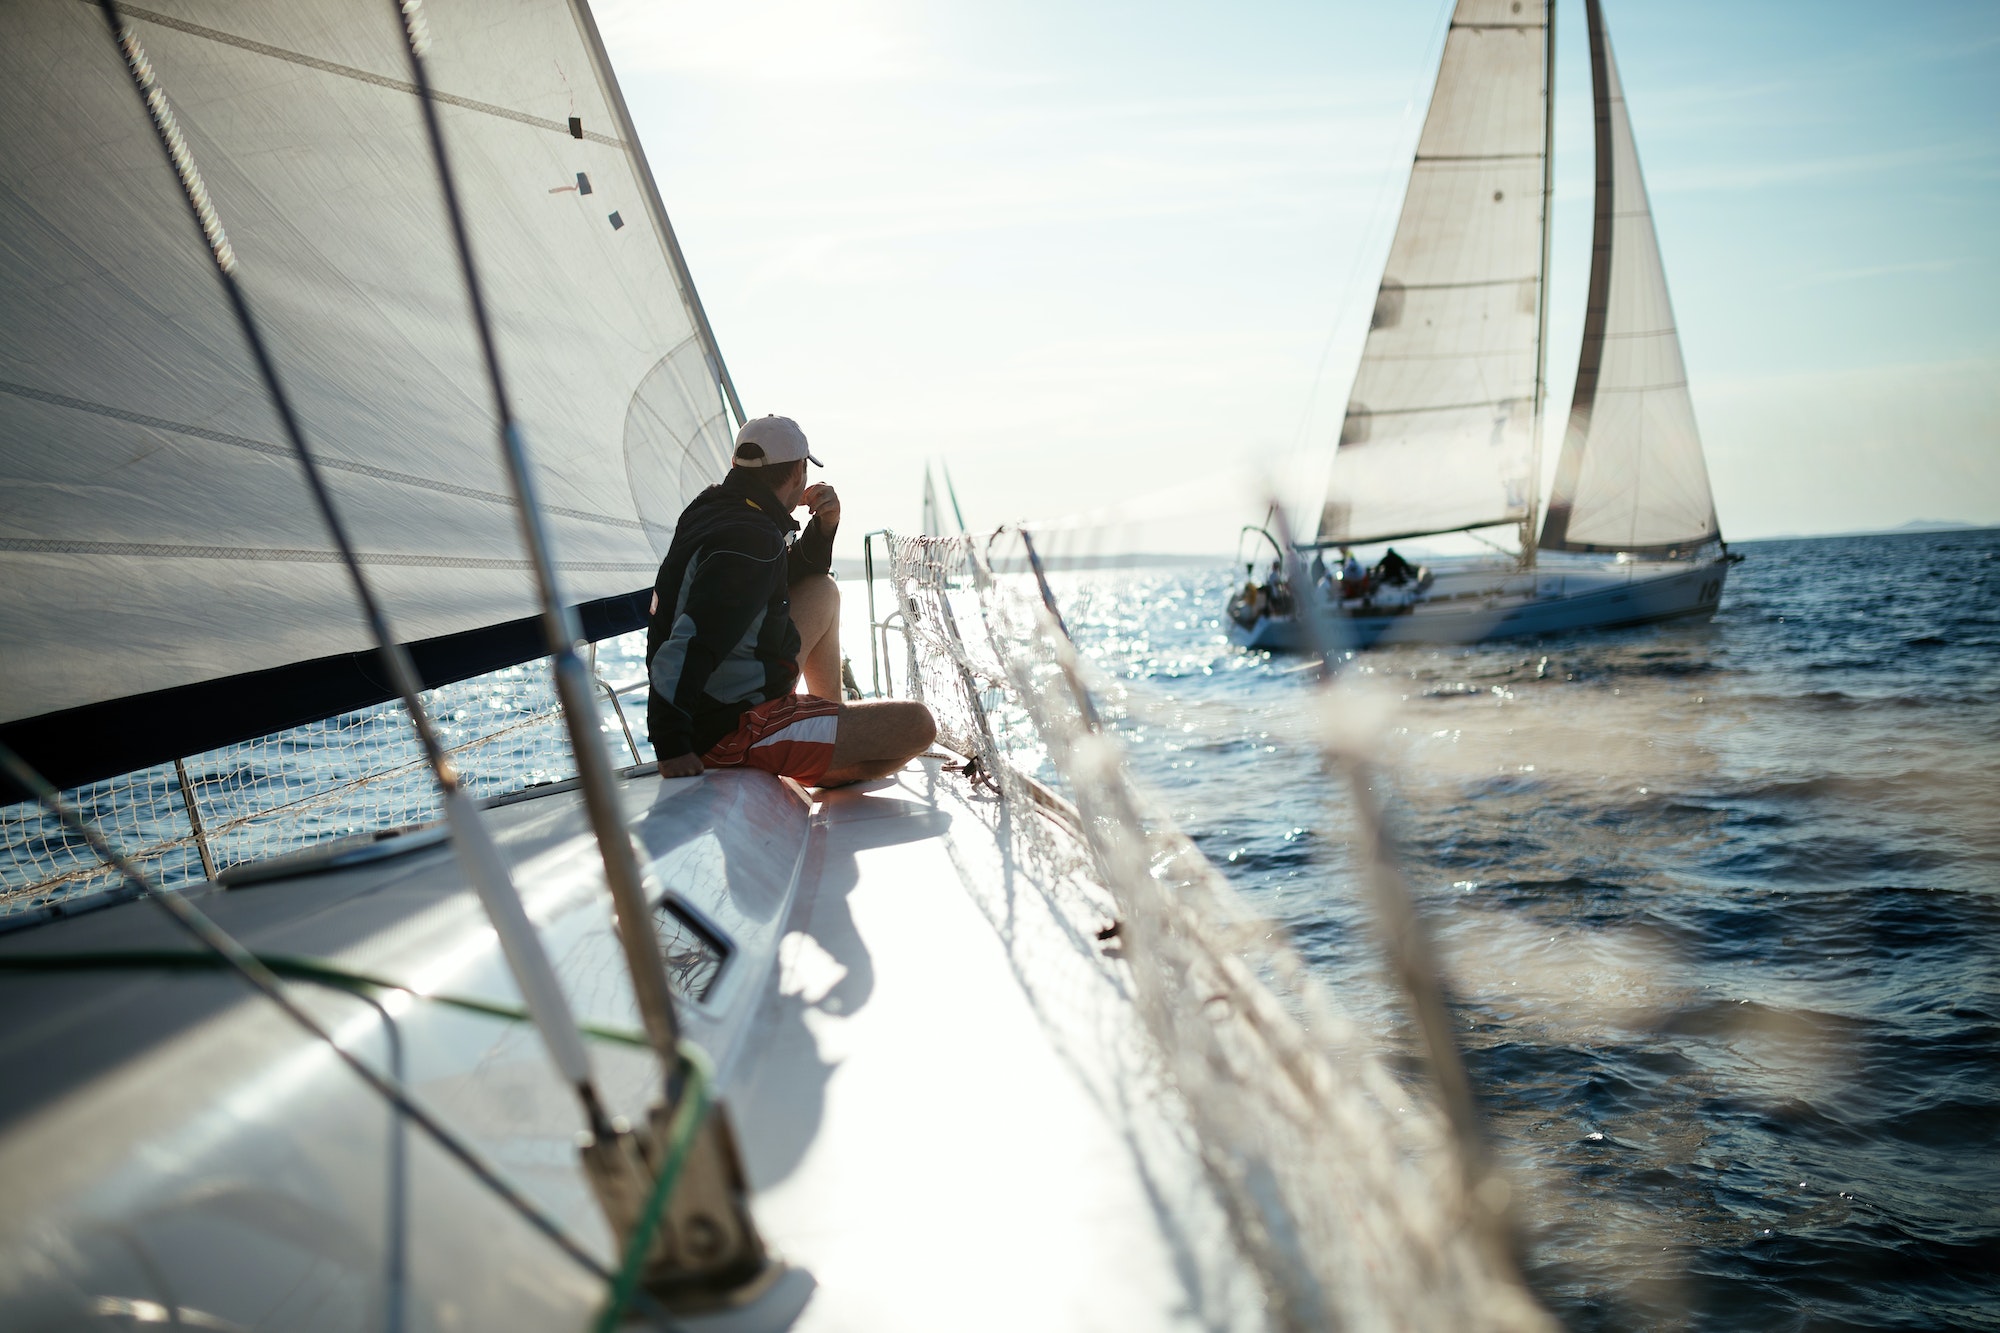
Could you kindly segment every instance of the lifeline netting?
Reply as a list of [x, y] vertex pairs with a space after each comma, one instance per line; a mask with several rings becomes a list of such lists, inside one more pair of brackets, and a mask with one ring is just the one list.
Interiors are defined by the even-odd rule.
[[1339, 1015], [1278, 928], [1253, 911], [1132, 781], [1116, 739], [1100, 726], [1075, 654], [1030, 574], [994, 571], [1025, 568], [1018, 536], [1006, 536], [1000, 549], [976, 549], [973, 539], [889, 538], [896, 625], [907, 642], [904, 691], [931, 706], [943, 743], [971, 759], [995, 783], [1031, 856], [1058, 873], [1075, 867], [1078, 843], [1061, 837], [1040, 812], [1059, 807], [1041, 778], [1060, 786], [1092, 877], [1108, 890], [1118, 916], [1122, 965], [1165, 1084], [1182, 1102], [1236, 1244], [1259, 1277], [1273, 1328], [1541, 1329], [1550, 1326], [1503, 1258], [1474, 1229], [1451, 1136], [1429, 1102], [1396, 1079], [1373, 1046]]
[[[206, 878], [203, 849], [216, 872], [332, 839], [428, 822], [442, 816], [436, 786], [399, 700], [69, 790], [64, 798], [166, 888]], [[534, 661], [427, 691], [420, 696], [473, 796], [487, 800], [577, 776], [574, 761], [546, 662]], [[120, 876], [35, 802], [0, 806], [0, 925], [15, 924], [93, 904], [125, 889]], [[615, 704], [608, 685], [599, 689], [600, 719], [614, 763], [652, 758], [632, 702]], [[597, 645], [599, 660], [637, 665], [642, 633]]]

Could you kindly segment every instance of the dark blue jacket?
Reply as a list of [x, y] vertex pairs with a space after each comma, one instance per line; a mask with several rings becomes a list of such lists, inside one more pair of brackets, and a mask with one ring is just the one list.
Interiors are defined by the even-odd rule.
[[703, 753], [734, 729], [746, 708], [793, 692], [799, 675], [800, 638], [789, 614], [788, 588], [793, 582], [830, 571], [833, 533], [815, 519], [802, 531], [752, 469], [732, 468], [724, 481], [701, 492], [682, 514], [654, 585], [658, 608], [649, 621], [646, 657], [652, 685], [648, 703], [649, 733], [661, 759]]

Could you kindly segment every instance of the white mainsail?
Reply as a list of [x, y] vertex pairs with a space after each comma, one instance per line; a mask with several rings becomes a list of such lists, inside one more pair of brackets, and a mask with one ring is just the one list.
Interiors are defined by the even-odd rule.
[[[0, 334], [0, 722], [370, 648], [369, 634], [100, 12], [74, 0], [28, 0], [9, 6], [0, 57], [0, 304], [10, 315]], [[322, 456], [375, 588], [404, 640], [454, 635], [533, 615], [537, 606], [495, 440], [494, 415], [393, 8], [379, 0], [300, 0], [252, 7], [211, 0], [150, 0], [156, 8], [127, 7], [184, 129], [311, 440]], [[647, 586], [684, 502], [724, 471], [730, 442], [721, 369], [587, 12], [562, 0], [430, 0], [433, 78], [567, 594], [582, 604]]]
[[1584, 336], [1570, 415], [1540, 546], [1546, 549], [1664, 554], [1685, 553], [1721, 535], [1661, 259], [1624, 95], [1597, 0], [1586, 0], [1596, 106], [1597, 179], [1593, 253]]
[[1318, 534], [1322, 541], [1354, 543], [1518, 521], [1531, 513], [1543, 267], [1547, 108], [1547, 5], [1541, 0], [1459, 0], [1447, 35], [1441, 66], [1344, 421]]

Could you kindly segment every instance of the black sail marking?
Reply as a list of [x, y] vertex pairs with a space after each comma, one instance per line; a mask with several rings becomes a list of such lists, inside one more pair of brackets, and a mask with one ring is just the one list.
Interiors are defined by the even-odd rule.
[[1544, 549], [1567, 549], [1569, 524], [1602, 365], [1609, 300], [1614, 222], [1613, 150], [1604, 28], [1598, 0], [1586, 0], [1595, 118], [1595, 187], [1592, 255], [1583, 334], [1569, 420], [1539, 543]]

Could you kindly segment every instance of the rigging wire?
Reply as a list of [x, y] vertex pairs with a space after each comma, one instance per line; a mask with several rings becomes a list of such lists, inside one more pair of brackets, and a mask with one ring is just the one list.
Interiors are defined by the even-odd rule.
[[679, 1026], [652, 922], [650, 904], [599, 728], [592, 682], [575, 648], [582, 635], [574, 610], [562, 598], [543, 512], [500, 360], [494, 330], [438, 112], [426, 56], [430, 42], [420, 0], [389, 0], [399, 23], [455, 247], [499, 427], [500, 450], [518, 505], [521, 536], [531, 561], [541, 605], [541, 620], [586, 805], [603, 861], [621, 943], [641, 1017], [661, 1062], [669, 1103], [678, 1099], [682, 1082]]
[[[1374, 788], [1371, 758], [1364, 747], [1323, 725], [1320, 747], [1324, 767], [1344, 778], [1355, 835], [1356, 858], [1389, 973], [1404, 999], [1424, 1050], [1432, 1087], [1445, 1117], [1471, 1227], [1494, 1261], [1519, 1283], [1522, 1252], [1511, 1211], [1512, 1189], [1493, 1156], [1469, 1072], [1455, 1033], [1437, 949], [1409, 885], [1399, 869], [1388, 823]], [[1328, 717], [1336, 704], [1332, 692], [1348, 645], [1343, 621], [1306, 612], [1298, 617], [1318, 667], [1317, 682]], [[1280, 544], [1288, 550], [1287, 571], [1297, 588], [1312, 585], [1281, 508], [1276, 515]]]
[[126, 23], [115, 0], [100, 0], [99, 8], [200, 231], [273, 408], [303, 470], [316, 505], [350, 577], [366, 621], [440, 789], [456, 852], [486, 907], [552, 1059], [577, 1094], [593, 1134], [612, 1132], [567, 1000], [528, 919], [507, 870], [420, 699], [421, 684], [409, 654], [395, 634], [362, 569], [355, 548], [237, 276], [238, 259], [168, 99], [134, 28]]
[[[485, 904], [552, 1059], [579, 1096], [594, 1135], [616, 1133], [596, 1092], [588, 1061], [565, 997], [500, 858], [422, 706], [414, 664], [392, 631], [366, 577], [236, 275], [237, 256], [142, 43], [113, 0], [98, 0], [101, 13], [204, 241], [266, 388], [355, 587], [369, 624], [442, 791], [456, 851]], [[378, 1073], [354, 1056], [286, 994], [276, 976], [245, 948], [180, 896], [158, 890], [138, 867], [63, 801], [53, 787], [10, 749], [0, 744], [0, 765], [135, 887], [309, 1033], [325, 1043], [379, 1095], [425, 1132], [507, 1206], [587, 1271], [610, 1286], [618, 1280], [554, 1217], [513, 1185], [472, 1147], [414, 1101], [398, 1081]], [[648, 1293], [636, 1297], [657, 1311], [659, 1305]]]
[[70, 806], [44, 777], [4, 743], [0, 741], [0, 767], [73, 834], [84, 839], [104, 862], [119, 871], [140, 895], [160, 906], [174, 923], [328, 1049], [400, 1114], [415, 1124], [507, 1206], [591, 1275], [610, 1285], [615, 1277], [551, 1214], [515, 1186], [477, 1150], [419, 1104], [401, 1081], [377, 1070], [338, 1043], [334, 1034], [291, 998], [270, 966], [183, 896], [155, 886], [143, 870]]

